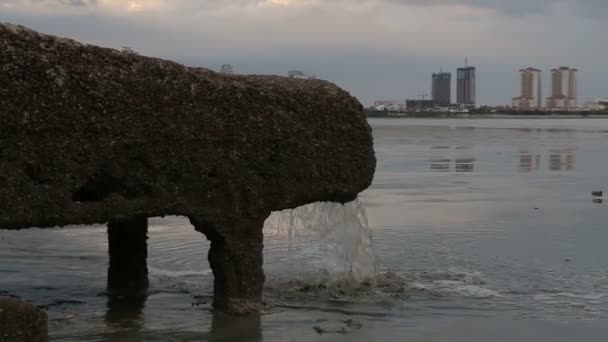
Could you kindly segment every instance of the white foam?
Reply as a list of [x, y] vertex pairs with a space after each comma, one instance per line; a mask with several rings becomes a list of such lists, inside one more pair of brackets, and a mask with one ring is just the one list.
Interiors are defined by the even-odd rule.
[[481, 273], [476, 271], [465, 271], [455, 268], [450, 268], [449, 272], [441, 272], [429, 273], [427, 272], [411, 275], [414, 279], [411, 285], [413, 289], [428, 291], [433, 293], [445, 295], [454, 294], [466, 297], [475, 298], [480, 298], [503, 297], [500, 292], [481, 286], [484, 282]]
[[568, 292], [561, 292], [554, 295], [556, 296], [572, 298], [588, 300], [592, 300], [596, 301], [601, 299], [605, 297], [605, 295], [603, 294], [592, 293], [586, 294], [576, 294]]
[[474, 285], [464, 285], [455, 289], [457, 293], [467, 297], [482, 298], [500, 297], [501, 296], [499, 292], [478, 286]]

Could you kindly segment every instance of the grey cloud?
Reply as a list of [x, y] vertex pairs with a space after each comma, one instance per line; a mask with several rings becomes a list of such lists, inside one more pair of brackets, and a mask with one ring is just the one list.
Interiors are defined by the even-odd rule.
[[451, 5], [468, 5], [474, 7], [494, 10], [498, 12], [517, 15], [545, 13], [550, 13], [556, 6], [567, 6], [577, 11], [577, 13], [587, 15], [596, 15], [600, 13], [604, 14], [604, 11], [608, 10], [608, 1], [604, 0], [383, 0], [396, 4], [422, 6]]
[[[590, 17], [608, 7], [604, 0], [527, 0], [424, 0], [320, 0], [316, 5], [272, 8], [255, 6], [260, 0], [166, 0], [167, 7], [157, 13], [125, 13], [117, 11], [89, 10], [94, 6], [124, 4], [118, 1], [54, 0], [36, 0], [42, 5], [54, 8], [46, 16], [16, 7], [0, 11], [0, 21], [12, 21], [45, 32], [78, 39], [87, 42], [110, 47], [130, 46], [142, 54], [172, 59], [191, 65], [217, 68], [224, 63], [232, 63], [239, 72], [284, 74], [287, 69], [303, 69], [339, 84], [367, 103], [385, 98], [402, 99], [429, 91], [430, 73], [441, 68], [454, 71], [463, 61], [465, 54], [479, 69], [479, 100], [487, 104], [507, 104], [518, 91], [517, 69], [531, 64], [544, 69], [564, 64], [581, 68], [581, 100], [594, 96], [605, 96], [605, 81], [608, 75], [601, 57], [607, 54], [608, 39], [602, 34], [608, 26], [603, 20], [583, 20], [577, 13]], [[461, 4], [490, 10], [476, 14], [473, 20], [452, 17], [462, 12], [436, 5], [451, 5]], [[32, 4], [34, 0], [0, 0], [0, 3]], [[542, 17], [529, 18], [524, 15], [513, 20], [512, 16], [528, 13], [542, 13]], [[426, 24], [436, 19], [431, 31]], [[71, 10], [57, 11], [62, 5]], [[349, 11], [358, 7], [365, 11]], [[572, 25], [563, 25], [565, 19]], [[558, 6], [568, 6], [565, 11]]]
[[[57, 5], [74, 6], [78, 7], [85, 6], [93, 6], [97, 5], [97, 0], [29, 0], [33, 3], [41, 4], [46, 5]], [[17, 3], [23, 2], [24, 1], [13, 1]]]
[[[576, 10], [578, 14], [597, 16], [608, 8], [608, 1], [604, 0], [321, 0], [321, 5], [340, 5], [345, 6], [363, 3], [381, 5], [389, 4], [422, 7], [462, 5], [491, 10], [504, 14], [517, 15], [551, 13], [556, 6], [568, 6]], [[167, 0], [165, 1], [178, 11], [188, 11], [240, 6], [247, 6], [254, 5], [264, 2], [264, 0]], [[3, 2], [16, 4], [31, 3], [77, 7], [95, 6], [101, 3], [97, 0], [6, 0]]]

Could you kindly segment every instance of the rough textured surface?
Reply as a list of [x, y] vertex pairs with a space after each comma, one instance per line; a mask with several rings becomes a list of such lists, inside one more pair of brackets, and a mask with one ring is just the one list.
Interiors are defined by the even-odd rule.
[[47, 317], [45, 313], [34, 305], [11, 298], [0, 298], [0, 341], [9, 342], [44, 342], [48, 341], [47, 324]]
[[[8, 229], [101, 223], [167, 215], [186, 215], [212, 242], [210, 257], [217, 283], [223, 285], [216, 293], [240, 294], [258, 303], [264, 274], [261, 270], [262, 224], [271, 211], [292, 208], [318, 201], [349, 202], [369, 186], [373, 178], [375, 163], [371, 132], [360, 104], [346, 92], [325, 81], [297, 80], [274, 76], [226, 76], [203, 69], [189, 68], [172, 62], [78, 43], [70, 40], [40, 34], [19, 26], [0, 23], [0, 128], [0, 228]], [[238, 277], [240, 285], [234, 286], [234, 277]]]

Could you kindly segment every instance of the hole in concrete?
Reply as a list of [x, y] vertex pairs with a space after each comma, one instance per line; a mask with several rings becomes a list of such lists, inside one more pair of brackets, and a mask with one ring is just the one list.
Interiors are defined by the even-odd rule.
[[78, 202], [101, 202], [103, 201], [112, 194], [117, 194], [125, 198], [130, 199], [140, 197], [146, 192], [143, 186], [129, 182], [123, 179], [114, 177], [106, 173], [99, 173], [87, 182], [79, 189], [73, 193], [72, 200]]

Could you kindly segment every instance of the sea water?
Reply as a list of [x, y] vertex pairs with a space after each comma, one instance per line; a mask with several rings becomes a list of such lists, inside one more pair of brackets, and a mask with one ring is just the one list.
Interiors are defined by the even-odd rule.
[[592, 198], [591, 191], [608, 191], [608, 120], [593, 119], [535, 120], [485, 120], [371, 119], [378, 163], [373, 185], [360, 195], [360, 202], [343, 204], [320, 203], [271, 215], [265, 227], [264, 267], [267, 279], [264, 291], [265, 306], [261, 315], [235, 319], [212, 311], [213, 278], [206, 257], [209, 242], [182, 217], [150, 218], [149, 260], [151, 288], [147, 301], [126, 308], [106, 297], [107, 240], [104, 226], [73, 227], [57, 230], [0, 231], [0, 294], [22, 297], [47, 308], [52, 341], [463, 341], [604, 342], [608, 333], [608, 199]]

